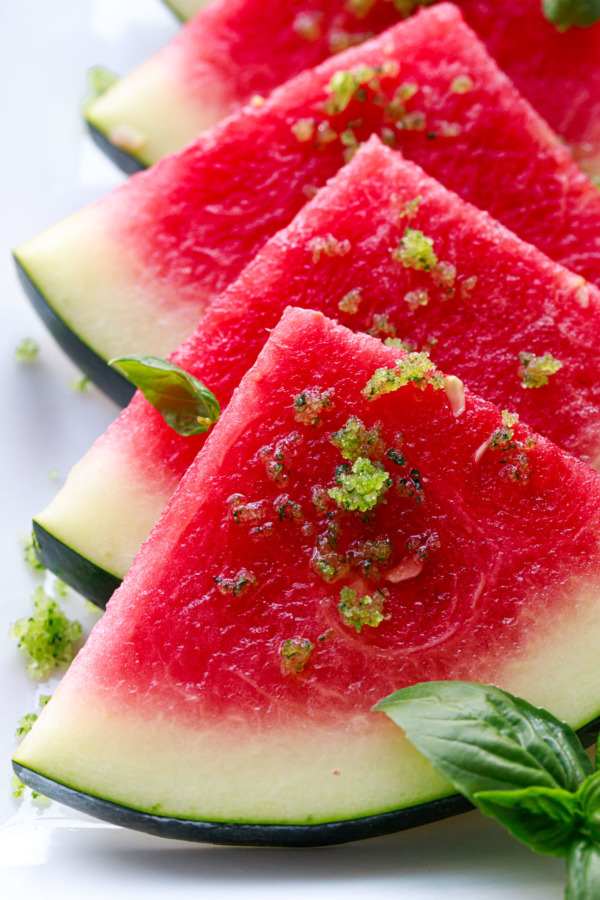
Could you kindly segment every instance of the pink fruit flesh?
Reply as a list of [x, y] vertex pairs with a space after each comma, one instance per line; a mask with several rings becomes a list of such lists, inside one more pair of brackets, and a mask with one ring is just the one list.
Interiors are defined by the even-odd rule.
[[[182, 30], [169, 47], [169, 62], [182, 91], [193, 103], [204, 103], [207, 84], [217, 82], [226, 99], [223, 115], [246, 103], [255, 94], [266, 94], [301, 71], [314, 66], [348, 42], [362, 40], [394, 24], [401, 15], [388, 0], [377, 0], [364, 17], [353, 13], [352, 5], [333, 0], [298, 0], [266, 7], [261, 0], [222, 0], [211, 5]], [[543, 15], [540, 0], [460, 0], [458, 4], [468, 24], [478, 33], [490, 53], [523, 94], [561, 137], [571, 144], [578, 158], [584, 161], [600, 156], [600, 24], [586, 29], [573, 28], [561, 33]], [[268, 65], [265, 65], [265, 46], [269, 48]]]
[[[541, 437], [529, 445], [530, 430], [515, 425], [514, 440], [526, 445], [527, 473], [519, 482], [507, 478], [506, 452], [490, 448], [482, 455], [476, 451], [502, 423], [499, 409], [467, 392], [465, 413], [455, 417], [444, 390], [412, 383], [369, 402], [361, 392], [378, 366], [394, 367], [398, 352], [365, 335], [355, 335], [314, 312], [287, 311], [189, 472], [65, 680], [66, 691], [94, 686], [107, 709], [170, 716], [193, 727], [243, 714], [244, 722], [279, 728], [301, 716], [318, 723], [365, 711], [387, 692], [422, 679], [466, 678], [497, 681], [509, 661], [563, 612], [576, 585], [599, 585], [600, 569], [598, 551], [600, 484], [597, 475]], [[344, 461], [330, 437], [353, 415], [381, 433], [380, 459], [394, 484], [367, 516], [342, 510], [327, 494], [315, 503], [315, 490], [334, 488], [336, 468]], [[358, 633], [344, 622], [338, 606], [343, 585], [373, 597], [380, 588], [385, 596], [385, 620]], [[322, 542], [352, 562], [346, 574], [329, 583], [317, 574], [314, 560]], [[317, 427], [299, 420], [293, 399], [308, 389], [330, 392], [330, 403], [321, 408]], [[315, 647], [300, 674], [282, 670], [281, 642], [287, 640], [309, 640]], [[364, 540], [391, 542], [391, 554], [381, 566], [365, 565]], [[417, 468], [423, 485], [422, 503], [407, 495], [400, 480], [414, 477]], [[215, 579], [237, 579], [244, 569], [251, 580], [236, 596]], [[422, 566], [417, 575], [399, 582], [393, 573], [412, 559]], [[387, 454], [394, 447], [406, 459], [398, 464]]]
[[[372, 133], [392, 134], [399, 148], [447, 186], [489, 213], [549, 255], [593, 281], [600, 280], [600, 196], [548, 129], [495, 66], [453, 6], [442, 4], [419, 14], [372, 41], [351, 50], [302, 75], [275, 92], [260, 109], [249, 107], [204, 135], [179, 154], [172, 155], [101, 201], [113, 221], [115, 241], [133, 255], [147, 280], [151, 272], [158, 290], [164, 283], [180, 292], [182, 301], [207, 303], [231, 282], [271, 235], [289, 223], [316, 187], [320, 187], [343, 163], [345, 149], [339, 136], [353, 123], [356, 140], [363, 141]], [[399, 60], [400, 73], [381, 76], [378, 88], [364, 87], [366, 100], [354, 99], [340, 115], [329, 116], [322, 107], [330, 95], [326, 89], [336, 71], [383, 64]], [[306, 119], [331, 125], [339, 137], [318, 147], [320, 137], [299, 141], [291, 129]], [[413, 91], [405, 85], [416, 85], [416, 93], [404, 102], [408, 118], [395, 125], [385, 108], [397, 89]], [[474, 89], [463, 95], [450, 90], [455, 77], [469, 75]]]
[[[285, 231], [273, 238], [239, 278], [212, 306], [196, 332], [171, 358], [210, 387], [224, 408], [289, 303], [318, 310], [356, 331], [370, 331], [383, 340], [391, 335], [409, 342], [414, 349], [427, 348], [437, 365], [463, 379], [472, 389], [504, 408], [510, 409], [561, 446], [596, 466], [600, 457], [600, 364], [595, 344], [600, 320], [600, 292], [514, 237], [485, 214], [458, 199], [414, 165], [372, 139]], [[96, 445], [127, 462], [133, 480], [153, 487], [166, 504], [174, 479], [180, 480], [207, 437], [182, 438], [166, 425], [160, 416], [139, 394]], [[453, 289], [435, 284], [431, 272], [413, 270], [391, 259], [408, 225], [431, 238], [438, 258], [456, 267]], [[523, 388], [518, 357], [520, 351], [552, 354], [563, 367], [541, 388]], [[330, 234], [349, 252], [342, 256], [322, 254], [314, 262], [315, 242]], [[427, 290], [428, 304], [412, 309], [405, 297], [417, 290]], [[353, 290], [359, 293], [356, 313], [339, 307]], [[417, 196], [422, 198], [412, 218], [401, 214]]]

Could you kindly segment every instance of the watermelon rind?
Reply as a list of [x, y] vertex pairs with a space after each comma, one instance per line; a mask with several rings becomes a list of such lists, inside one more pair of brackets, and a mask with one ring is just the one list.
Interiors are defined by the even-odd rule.
[[136, 156], [118, 147], [110, 141], [104, 132], [90, 121], [86, 119], [86, 125], [91, 138], [98, 148], [120, 169], [127, 175], [131, 175], [146, 168], [149, 164], [143, 162]]
[[89, 377], [103, 392], [120, 406], [125, 407], [132, 398], [135, 392], [133, 385], [120, 373], [106, 364], [106, 360], [96, 352], [70, 327], [65, 319], [58, 314], [48, 299], [20, 261], [19, 256], [14, 255], [18, 278], [31, 304], [63, 351], [67, 354], [83, 373]]
[[[48, 778], [13, 760], [13, 769], [18, 778], [35, 791], [73, 808], [107, 822], [164, 838], [231, 846], [294, 847], [310, 847], [342, 844], [364, 839], [378, 837], [421, 826], [462, 814], [474, 808], [464, 796], [454, 794], [407, 808], [365, 817], [307, 825], [261, 823], [202, 821], [144, 813], [126, 806], [103, 799]], [[588, 747], [596, 741], [600, 727], [600, 716], [579, 729], [577, 733], [584, 746]]]
[[57, 801], [107, 822], [165, 838], [224, 845], [278, 847], [304, 847], [334, 845], [385, 835], [427, 824], [466, 812], [474, 807], [462, 796], [454, 795], [396, 811], [353, 819], [307, 825], [257, 823], [213, 822], [154, 815], [129, 808], [77, 790], [46, 777], [18, 763], [13, 763], [13, 769], [18, 778], [34, 790]]
[[121, 578], [100, 567], [56, 537], [34, 519], [33, 524], [37, 556], [43, 567], [53, 572], [67, 584], [99, 607], [104, 608], [112, 595], [121, 583]]

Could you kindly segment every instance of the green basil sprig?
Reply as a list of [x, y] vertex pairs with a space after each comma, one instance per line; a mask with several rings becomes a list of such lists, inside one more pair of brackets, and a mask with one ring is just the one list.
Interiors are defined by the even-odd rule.
[[205, 432], [218, 420], [220, 413], [219, 403], [214, 395], [197, 379], [176, 365], [166, 360], [151, 356], [132, 356], [115, 358], [109, 361], [109, 365], [121, 370], [129, 380], [140, 390], [151, 405], [160, 413], [167, 424], [180, 435], [189, 436]]
[[475, 683], [447, 681], [423, 683], [398, 691], [379, 702], [374, 709], [385, 713], [404, 730], [408, 739], [432, 764], [435, 769], [485, 814], [496, 819], [515, 837], [537, 852], [554, 856], [566, 856], [568, 869], [567, 900], [598, 900], [600, 896], [600, 771], [595, 771], [574, 730], [548, 712], [495, 687]]
[[556, 25], [559, 30], [567, 30], [570, 26], [589, 27], [600, 21], [600, 0], [543, 0], [542, 7], [545, 17], [551, 22]]

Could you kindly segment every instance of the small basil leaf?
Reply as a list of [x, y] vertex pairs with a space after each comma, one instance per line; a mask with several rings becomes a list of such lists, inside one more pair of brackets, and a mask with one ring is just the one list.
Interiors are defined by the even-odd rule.
[[496, 819], [515, 837], [525, 843], [534, 851], [553, 856], [566, 856], [573, 842], [580, 837], [579, 828], [581, 823], [576, 796], [571, 792], [558, 789], [532, 787], [527, 789], [506, 791], [490, 791], [475, 793], [472, 800], [483, 813]]
[[572, 845], [567, 860], [567, 870], [568, 880], [565, 895], [565, 900], [597, 900], [600, 896], [600, 845], [585, 841], [581, 841]]
[[590, 27], [600, 20], [600, 0], [544, 0], [542, 5], [544, 16], [560, 30], [567, 30], [570, 26]]
[[380, 701], [374, 709], [384, 712], [404, 730], [408, 738], [422, 754], [428, 758], [438, 772], [472, 801], [474, 794], [481, 791], [521, 789], [534, 786], [575, 791], [592, 770], [591, 763], [572, 729], [547, 712], [494, 687], [468, 682], [449, 681], [422, 683], [399, 691]]
[[220, 407], [214, 395], [197, 379], [173, 363], [153, 356], [125, 356], [110, 360], [109, 365], [120, 369], [133, 384], [141, 391], [148, 401], [162, 416], [166, 423], [180, 435], [189, 436], [205, 432], [219, 419]]
[[584, 828], [587, 835], [600, 846], [600, 771], [596, 771], [593, 775], [589, 776], [581, 786], [576, 795], [584, 821]]

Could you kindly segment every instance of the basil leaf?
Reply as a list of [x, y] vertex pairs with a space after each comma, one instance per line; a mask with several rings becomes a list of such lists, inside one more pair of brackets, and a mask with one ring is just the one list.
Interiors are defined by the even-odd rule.
[[483, 813], [496, 819], [515, 837], [525, 843], [534, 851], [553, 856], [566, 856], [575, 840], [580, 838], [579, 827], [581, 823], [576, 795], [565, 790], [534, 787], [521, 790], [479, 792], [474, 794], [473, 800], [475, 804]]
[[219, 419], [220, 409], [217, 399], [200, 381], [173, 363], [153, 356], [125, 356], [110, 360], [109, 365], [120, 369], [162, 416], [166, 423], [180, 435], [189, 436], [205, 432]]
[[600, 20], [600, 0], [543, 0], [542, 6], [545, 17], [551, 22], [556, 25], [559, 30], [566, 30], [571, 26], [590, 27]]
[[576, 798], [580, 807], [582, 815], [584, 819], [584, 829], [589, 837], [600, 846], [600, 771], [596, 771], [593, 775], [589, 776], [581, 786], [576, 794]]
[[572, 846], [567, 859], [567, 868], [568, 880], [565, 895], [565, 900], [597, 900], [600, 896], [600, 846], [592, 842], [580, 841]]
[[474, 803], [474, 794], [482, 791], [513, 790], [531, 787], [560, 788], [569, 791], [576, 790], [593, 768], [576, 735], [569, 726], [561, 722], [549, 713], [494, 687], [468, 682], [448, 681], [422, 683], [396, 692], [378, 703], [373, 709], [384, 712], [406, 732], [407, 737], [423, 755], [427, 757], [437, 771]]

